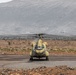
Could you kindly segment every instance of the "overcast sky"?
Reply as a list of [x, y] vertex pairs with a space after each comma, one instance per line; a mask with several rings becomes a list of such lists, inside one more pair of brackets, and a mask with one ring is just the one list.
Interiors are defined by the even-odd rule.
[[12, 0], [14, 1], [10, 0], [7, 0], [11, 2], [8, 2], [6, 4], [3, 0], [0, 0], [4, 2], [5, 3], [2, 3], [0, 1], [0, 35], [11, 34], [22, 34], [37, 33], [46, 33], [50, 34], [63, 35], [76, 35], [76, 0]]

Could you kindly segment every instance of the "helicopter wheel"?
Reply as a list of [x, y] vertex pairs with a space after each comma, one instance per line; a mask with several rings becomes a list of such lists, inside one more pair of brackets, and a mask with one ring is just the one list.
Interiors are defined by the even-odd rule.
[[30, 58], [30, 61], [34, 60], [33, 59], [32, 55]]
[[46, 58], [47, 62], [49, 59], [47, 55]]

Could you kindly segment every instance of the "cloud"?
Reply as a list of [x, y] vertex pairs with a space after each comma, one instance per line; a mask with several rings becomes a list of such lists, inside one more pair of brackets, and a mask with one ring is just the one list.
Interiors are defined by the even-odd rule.
[[13, 0], [0, 0], [0, 3], [4, 3], [12, 1]]

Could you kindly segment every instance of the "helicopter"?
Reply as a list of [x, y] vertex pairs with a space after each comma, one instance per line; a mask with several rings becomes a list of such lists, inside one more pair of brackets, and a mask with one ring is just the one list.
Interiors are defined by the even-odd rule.
[[43, 34], [37, 34], [38, 39], [37, 37], [36, 41], [33, 41], [32, 44], [32, 50], [30, 52], [30, 60], [33, 60], [34, 57], [39, 58], [39, 59], [45, 57], [46, 60], [49, 60], [48, 55], [49, 57], [49, 52], [47, 50], [47, 44], [48, 46], [47, 42], [43, 42], [42, 37]]

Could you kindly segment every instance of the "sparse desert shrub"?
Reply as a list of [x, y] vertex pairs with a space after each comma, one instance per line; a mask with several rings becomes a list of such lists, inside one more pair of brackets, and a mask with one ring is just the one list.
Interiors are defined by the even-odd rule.
[[11, 45], [11, 43], [12, 42], [8, 41], [8, 45]]

